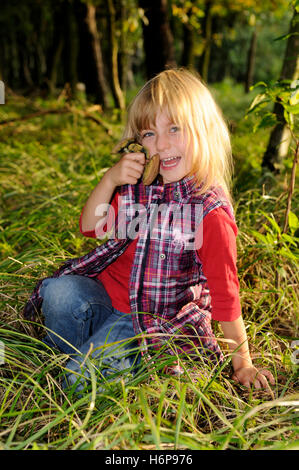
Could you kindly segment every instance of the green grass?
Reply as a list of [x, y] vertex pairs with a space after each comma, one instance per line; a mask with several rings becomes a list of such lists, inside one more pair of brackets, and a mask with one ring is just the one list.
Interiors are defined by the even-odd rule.
[[[277, 381], [271, 392], [247, 390], [232, 381], [230, 359], [226, 353], [227, 363], [221, 371], [208, 366], [204, 373], [199, 361], [191, 375], [188, 363], [184, 374], [180, 379], [161, 373], [163, 365], [160, 359], [151, 369], [146, 369], [126, 383], [120, 378], [107, 385], [107, 392], [97, 396], [96, 387], [100, 371], [92, 369], [91, 388], [81, 397], [61, 389], [61, 382], [67, 358], [52, 351], [41, 342], [43, 327], [26, 321], [22, 318], [22, 309], [37, 280], [52, 273], [65, 259], [83, 254], [95, 247], [96, 241], [83, 238], [78, 229], [78, 219], [84, 202], [105, 169], [111, 165], [110, 150], [121, 134], [121, 124], [112, 116], [104, 116], [114, 132], [109, 136], [102, 127], [75, 114], [50, 115], [0, 127], [1, 182], [0, 249], [1, 305], [0, 338], [5, 346], [5, 362], [0, 367], [0, 448], [9, 449], [225, 449], [298, 449], [298, 366], [294, 365], [295, 350], [291, 344], [298, 336], [298, 240], [293, 229], [283, 238], [272, 219], [281, 227], [283, 223], [287, 197], [286, 186], [288, 167], [266, 193], [260, 183], [260, 163], [267, 140], [265, 129], [254, 139], [250, 121], [244, 121], [245, 108], [250, 101], [240, 88], [226, 83], [214, 88], [228, 119], [234, 122], [233, 145], [237, 171], [235, 178], [235, 209], [239, 229], [238, 242], [238, 261], [241, 301], [253, 359], [257, 366], [270, 368]], [[16, 96], [9, 96], [8, 104], [0, 108], [0, 120], [28, 114], [37, 108], [55, 107], [58, 103], [40, 100], [32, 102]], [[292, 209], [298, 208], [298, 194], [294, 194]], [[215, 323], [216, 334], [221, 335]]]

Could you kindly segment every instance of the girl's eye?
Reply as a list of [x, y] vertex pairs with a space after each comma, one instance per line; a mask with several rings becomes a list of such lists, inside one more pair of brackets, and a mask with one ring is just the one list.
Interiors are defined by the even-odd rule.
[[179, 127], [177, 126], [173, 126], [170, 128], [170, 132], [173, 133], [175, 133], [179, 131]]
[[142, 139], [147, 138], [145, 137], [149, 137], [155, 134], [151, 131], [146, 131], [148, 132], [144, 132], [142, 135]]

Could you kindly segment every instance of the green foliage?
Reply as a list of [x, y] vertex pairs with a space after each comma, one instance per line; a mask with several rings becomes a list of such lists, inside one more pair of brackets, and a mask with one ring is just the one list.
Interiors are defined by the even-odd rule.
[[[285, 45], [283, 41], [274, 40], [289, 28], [290, 14], [286, 12], [282, 17], [276, 18], [272, 12], [265, 12], [258, 17], [256, 26], [257, 40], [257, 46], [254, 61], [255, 65], [254, 70], [254, 82], [271, 80], [274, 77], [279, 76], [281, 68], [282, 58], [284, 53]], [[249, 22], [249, 16], [248, 12], [244, 11], [244, 16], [237, 21], [235, 21], [231, 27], [225, 26], [223, 32], [223, 42], [222, 53], [227, 59], [224, 70], [227, 70], [226, 74], [243, 83], [247, 66], [247, 55], [253, 31], [253, 27]], [[211, 73], [217, 66], [217, 64], [211, 63]], [[223, 59], [219, 56], [220, 64]]]
[[[31, 93], [41, 88], [45, 91], [56, 75], [55, 84], [59, 89], [72, 79], [84, 82], [90, 97], [95, 95], [95, 71], [92, 67], [93, 56], [87, 38], [84, 34], [84, 4], [91, 3], [97, 7], [97, 20], [98, 28], [101, 33], [101, 43], [107, 76], [110, 75], [110, 52], [107, 3], [103, 0], [80, 0], [76, 1], [48, 0], [41, 1], [29, 0], [21, 3], [15, 0], [2, 0], [0, 14], [0, 37], [3, 51], [0, 66], [0, 76], [10, 88]], [[237, 1], [217, 0], [212, 3], [213, 26], [211, 58], [209, 80], [216, 83], [225, 75], [239, 81], [243, 81], [246, 73], [246, 60], [253, 28], [256, 24], [258, 35], [258, 45], [256, 55], [255, 81], [268, 80], [274, 76], [278, 76], [285, 43], [273, 39], [283, 35], [289, 22], [288, 1], [282, 0], [260, 2], [255, 0]], [[139, 8], [137, 0], [114, 1], [116, 12], [116, 32], [121, 60], [129, 70], [128, 79], [130, 87], [137, 75], [145, 75], [142, 27], [147, 21], [146, 12]], [[190, 0], [169, 1], [169, 14], [178, 66], [182, 63], [181, 54], [184, 46], [183, 25], [194, 33], [194, 67], [199, 68], [199, 59], [205, 48], [204, 26], [206, 2], [202, 0], [191, 1]], [[67, 64], [71, 52], [78, 48], [77, 66]], [[61, 32], [63, 37], [62, 52], [58, 53]], [[61, 31], [57, 18], [62, 16], [64, 26]], [[72, 15], [72, 28], [68, 24], [71, 20], [67, 15]], [[76, 45], [70, 46], [72, 38]]]
[[[258, 114], [270, 103], [278, 103], [284, 108], [284, 120], [292, 131], [299, 130], [295, 128], [295, 123], [294, 116], [299, 115], [299, 80], [282, 80], [270, 83], [260, 82], [256, 84], [253, 88], [259, 89], [260, 93], [254, 99], [247, 113], [254, 113]], [[277, 116], [273, 113], [268, 112], [263, 115], [254, 128], [255, 131], [260, 128], [271, 127], [277, 123]]]
[[204, 8], [204, 3], [201, 1], [191, 1], [181, 0], [171, 5], [172, 9], [172, 15], [180, 20], [183, 24], [187, 24], [196, 31], [200, 34], [202, 27], [202, 19], [205, 15]]
[[262, 187], [261, 170], [261, 166], [262, 156], [266, 147], [268, 139], [268, 130], [264, 128], [260, 128], [253, 134], [253, 128], [256, 122], [254, 114], [250, 114], [245, 118], [247, 109], [248, 109], [256, 94], [255, 89], [245, 95], [243, 84], [236, 83], [229, 79], [227, 79], [222, 82], [212, 86], [211, 90], [216, 100], [224, 111], [224, 115], [228, 123], [231, 133], [232, 146], [234, 162], [234, 182], [233, 189], [236, 196], [241, 192], [243, 192], [253, 187]]
[[299, 238], [295, 236], [295, 232], [299, 227], [298, 217], [292, 212], [289, 213], [289, 221], [291, 221], [290, 232], [291, 230], [291, 235], [282, 232], [280, 227], [272, 214], [270, 216], [261, 210], [260, 213], [270, 224], [262, 224], [265, 233], [263, 234], [256, 230], [251, 230], [249, 231], [256, 239], [259, 244], [258, 247], [267, 251], [270, 256], [279, 260], [279, 255], [283, 256], [285, 260], [289, 259], [295, 262], [299, 259]]

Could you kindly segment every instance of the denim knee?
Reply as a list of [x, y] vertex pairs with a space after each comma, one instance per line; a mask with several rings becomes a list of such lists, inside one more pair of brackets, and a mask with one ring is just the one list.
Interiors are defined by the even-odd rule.
[[46, 317], [49, 310], [51, 315], [67, 313], [72, 313], [76, 319], [84, 319], [90, 315], [89, 308], [92, 304], [100, 305], [108, 309], [112, 309], [111, 301], [102, 284], [94, 280], [83, 276], [69, 275], [44, 280], [40, 292], [43, 300], [42, 311]]
[[104, 323], [111, 313], [112, 308], [110, 299], [103, 287], [102, 284], [87, 277], [81, 276], [70, 275], [57, 278], [44, 279], [41, 289], [41, 297], [43, 298], [42, 311], [45, 318], [45, 323], [48, 333], [44, 341], [49, 345], [53, 344], [59, 349], [64, 352], [69, 353], [73, 352], [68, 343], [78, 348]]

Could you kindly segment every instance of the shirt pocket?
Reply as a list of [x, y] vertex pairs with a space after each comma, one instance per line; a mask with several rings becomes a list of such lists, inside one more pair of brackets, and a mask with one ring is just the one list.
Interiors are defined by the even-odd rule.
[[185, 245], [183, 243], [179, 243], [175, 240], [166, 240], [163, 245], [166, 266], [167, 274], [170, 279], [175, 279], [178, 284], [190, 285], [190, 282], [194, 282], [198, 277], [198, 268], [195, 262], [194, 255], [195, 257], [195, 252], [189, 249], [185, 249]]

